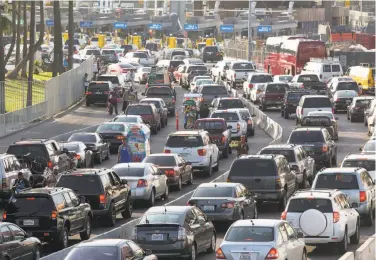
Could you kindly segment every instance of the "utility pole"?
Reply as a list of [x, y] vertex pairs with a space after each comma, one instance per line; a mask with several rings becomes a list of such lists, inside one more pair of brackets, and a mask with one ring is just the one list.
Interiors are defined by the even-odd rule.
[[252, 0], [249, 0], [249, 4], [248, 19], [248, 61], [251, 61], [252, 59], [252, 29], [251, 16], [251, 12]]

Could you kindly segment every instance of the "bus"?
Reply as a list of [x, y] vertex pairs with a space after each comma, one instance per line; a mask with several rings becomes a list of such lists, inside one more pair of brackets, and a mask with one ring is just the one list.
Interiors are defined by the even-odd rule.
[[301, 73], [305, 64], [312, 58], [326, 58], [327, 56], [325, 42], [321, 41], [313, 40], [304, 37], [296, 36], [283, 36], [281, 37], [270, 37], [278, 39], [272, 39], [266, 42], [266, 50], [267, 54], [265, 59], [264, 66], [265, 71], [274, 75], [286, 74], [293, 75]]

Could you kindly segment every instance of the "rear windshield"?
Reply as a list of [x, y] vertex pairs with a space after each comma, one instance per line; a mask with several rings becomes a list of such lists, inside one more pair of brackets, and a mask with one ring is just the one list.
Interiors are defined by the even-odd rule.
[[114, 246], [85, 246], [83, 247], [73, 248], [69, 254], [65, 259], [68, 260], [93, 260], [97, 259], [104, 260], [109, 260], [118, 259], [118, 247]]
[[83, 194], [87, 195], [94, 194], [99, 194], [102, 190], [101, 180], [100, 180], [99, 176], [95, 175], [76, 174], [74, 175], [62, 175], [55, 186], [60, 187], [68, 188], [74, 191], [79, 194]]
[[156, 165], [157, 166], [165, 167], [166, 166], [176, 166], [176, 161], [174, 156], [147, 156], [144, 160], [143, 162], [146, 163], [152, 163]]
[[327, 199], [311, 198], [307, 197], [309, 198], [295, 199], [291, 199], [288, 206], [288, 212], [293, 212], [302, 213], [310, 209], [314, 209], [318, 210], [323, 213], [329, 213], [333, 212], [332, 204], [331, 200]]
[[203, 142], [201, 136], [169, 136], [166, 145], [168, 147], [198, 147], [203, 146]]
[[116, 122], [123, 122], [132, 123], [136, 123], [138, 122], [137, 117], [115, 117], [113, 121]]
[[227, 112], [223, 113], [217, 112], [219, 113], [213, 113], [211, 116], [211, 118], [222, 118], [227, 122], [235, 121], [239, 121], [239, 117], [237, 113], [234, 112], [234, 113]]
[[254, 70], [254, 68], [253, 64], [249, 63], [235, 63], [234, 65], [233, 63], [232, 69], [236, 71], [237, 70]]
[[69, 139], [69, 141], [80, 141], [84, 143], [92, 143], [90, 142], [95, 143], [96, 141], [96, 136], [92, 135], [93, 134], [88, 135], [82, 134], [76, 134], [72, 135]]
[[273, 80], [271, 75], [252, 75], [251, 79], [251, 83], [265, 83], [272, 82]]
[[125, 130], [125, 126], [122, 124], [103, 124], [98, 127], [97, 131], [115, 131], [124, 132]]
[[298, 78], [297, 82], [311, 82], [309, 81], [318, 82], [319, 80], [319, 79], [317, 75], [300, 75]]
[[365, 99], [361, 100], [363, 99], [358, 99], [355, 104], [357, 107], [366, 108], [370, 102], [370, 101], [369, 99]]
[[100, 81], [109, 81], [113, 83], [114, 84], [119, 84], [119, 78], [116, 76], [98, 76], [97, 80]]
[[262, 154], [277, 154], [285, 156], [289, 163], [291, 163], [295, 162], [295, 155], [293, 151], [291, 150], [283, 150], [275, 149], [277, 150], [269, 149], [264, 149], [259, 153]]
[[352, 91], [337, 91], [336, 93], [336, 97], [339, 98], [353, 98], [357, 96], [357, 93], [355, 91], [351, 90]]
[[147, 49], [151, 51], [158, 51], [158, 44], [154, 43], [147, 43], [145, 47], [145, 49]]
[[174, 55], [175, 56], [181, 55], [184, 56], [187, 54], [183, 51], [175, 51], [171, 53], [171, 59]]
[[147, 54], [146, 53], [138, 52], [140, 53], [135, 52], [133, 55], [134, 58], [148, 58]]
[[310, 117], [308, 118], [303, 118], [302, 123], [302, 125], [307, 126], [330, 126], [331, 124], [331, 120], [327, 117]]
[[152, 87], [148, 88], [148, 89], [146, 93], [146, 95], [170, 95], [170, 96], [172, 95], [171, 90], [170, 88], [166, 87]]
[[218, 52], [218, 48], [214, 46], [208, 46], [204, 48], [204, 52]]
[[170, 61], [170, 67], [177, 67], [182, 64], [184, 64], [184, 62], [182, 61], [172, 60], [174, 61]]
[[224, 126], [223, 122], [217, 121], [209, 121], [199, 120], [196, 125], [196, 129], [214, 130], [218, 130], [222, 132], [224, 128]]
[[338, 189], [342, 190], [353, 189], [357, 189], [359, 188], [357, 178], [357, 176], [353, 174], [346, 174], [337, 173], [335, 174], [320, 174], [320, 175], [315, 178], [317, 178], [315, 188], [318, 189]]
[[115, 50], [102, 50], [102, 55], [114, 55], [116, 53]]
[[314, 98], [306, 98], [304, 101], [303, 108], [313, 108], [332, 107], [332, 105], [329, 98], [325, 97], [316, 97]]
[[99, 56], [100, 55], [100, 51], [98, 50], [87, 50], [86, 53], [86, 55], [90, 55]]
[[232, 176], [252, 177], [257, 176], [259, 177], [264, 176], [275, 176], [277, 172], [276, 166], [274, 160], [260, 159], [240, 159], [234, 161], [230, 169], [229, 175]]
[[357, 83], [355, 82], [339, 82], [337, 87], [337, 91], [340, 90], [353, 90], [357, 92], [358, 92], [359, 89]]
[[190, 66], [187, 71], [187, 73], [189, 73], [193, 71], [207, 71], [207, 68], [204, 66]]
[[151, 107], [149, 106], [128, 106], [127, 111], [126, 109], [126, 114], [131, 115], [139, 115], [148, 114], [152, 114]]
[[[88, 89], [88, 91], [108, 91], [110, 90], [109, 85], [108, 83], [90, 83]], [[105, 81], [107, 81], [106, 79]]]
[[233, 192], [234, 188], [232, 187], [198, 187], [193, 195], [193, 197], [233, 197]]
[[137, 168], [124, 166], [118, 167], [115, 165], [113, 168], [117, 175], [121, 177], [143, 177], [145, 169], [143, 168]]
[[266, 93], [285, 93], [287, 88], [288, 88], [288, 85], [282, 84], [277, 85], [273, 84], [274, 85], [268, 85], [266, 89]]
[[210, 86], [206, 87], [203, 87], [201, 91], [201, 94], [226, 94], [228, 93], [226, 87], [222, 86]]
[[183, 221], [183, 215], [178, 213], [168, 212], [166, 213], [156, 213], [144, 214], [139, 223], [140, 224], [155, 224], [168, 223], [172, 223], [181, 224]]
[[323, 142], [324, 140], [323, 135], [321, 131], [312, 131], [306, 130], [308, 131], [296, 131], [292, 132], [290, 136], [289, 143], [302, 143], [319, 142]]
[[[370, 159], [366, 160], [345, 160], [342, 167], [359, 167], [364, 168], [368, 171], [375, 171], [375, 159]], [[371, 151], [375, 151], [375, 144], [373, 141], [373, 146]], [[367, 148], [367, 145], [366, 146]]]
[[47, 153], [46, 148], [44, 145], [30, 145], [24, 144], [22, 145], [13, 145], [8, 147], [7, 153], [15, 155], [17, 157], [21, 157], [26, 155], [30, 153], [30, 156], [33, 158], [40, 156], [46, 158]]
[[142, 103], [153, 104], [157, 107], [155, 108], [160, 108], [160, 102], [158, 101], [146, 100], [144, 101], [139, 102]]
[[91, 41], [98, 41], [98, 38], [97, 37], [93, 37], [92, 36]]
[[30, 194], [30, 196], [24, 197], [24, 195], [21, 197], [17, 197], [14, 199], [10, 200], [6, 207], [6, 210], [8, 214], [20, 213], [25, 214], [25, 217], [26, 216], [33, 213], [46, 214], [50, 215], [52, 210], [56, 208], [53, 202], [49, 197], [45, 196], [39, 196]]
[[229, 231], [227, 233], [225, 238], [224, 239], [225, 241], [234, 242], [269, 242], [274, 241], [274, 229], [271, 227], [265, 227], [255, 226], [251, 227], [247, 226], [248, 227], [231, 227]]
[[287, 98], [289, 102], [290, 101], [296, 101], [296, 102], [300, 101], [301, 97], [305, 95], [309, 95], [311, 93], [307, 92], [301, 93], [297, 93], [291, 92], [293, 93], [289, 93]]
[[77, 144], [71, 144], [68, 143], [64, 144], [60, 144], [60, 146], [63, 150], [65, 148], [69, 150], [67, 151], [79, 152], [81, 151], [80, 146]]
[[224, 100], [220, 100], [218, 106], [219, 109], [224, 109], [239, 108], [243, 108], [244, 106], [243, 102], [241, 100], [237, 99], [222, 99]]
[[135, 67], [133, 65], [129, 64], [118, 64], [121, 68], [126, 69], [135, 69]]

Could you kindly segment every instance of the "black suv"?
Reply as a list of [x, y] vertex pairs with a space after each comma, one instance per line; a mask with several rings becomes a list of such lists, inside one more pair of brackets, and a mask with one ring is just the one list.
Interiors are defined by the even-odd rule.
[[310, 95], [310, 91], [306, 90], [287, 90], [285, 93], [281, 107], [281, 116], [285, 118], [286, 119], [288, 119], [290, 114], [294, 114], [296, 113], [296, 109], [301, 97], [305, 95]]
[[246, 155], [234, 160], [229, 170], [227, 182], [236, 182], [242, 184], [257, 194], [257, 200], [260, 202], [278, 202], [280, 210], [284, 211], [288, 199], [295, 191], [298, 187], [296, 185], [297, 181], [295, 171], [291, 170], [287, 159], [282, 155]]
[[115, 172], [110, 169], [80, 169], [61, 176], [56, 185], [58, 187], [63, 187], [72, 189], [78, 194], [84, 196], [86, 200], [91, 206], [95, 218], [103, 218], [108, 226], [114, 226], [116, 222], [116, 215], [120, 213], [122, 214], [123, 218], [131, 218], [132, 212], [131, 191], [126, 180], [121, 180]]
[[323, 127], [304, 127], [302, 128], [298, 128], [292, 131], [287, 142], [289, 144], [298, 144], [302, 145], [307, 154], [315, 159], [316, 167], [321, 166], [330, 167], [337, 164], [337, 145], [333, 140], [328, 130]]
[[59, 249], [68, 248], [68, 236], [79, 234], [82, 241], [90, 238], [92, 228], [92, 219], [93, 217], [90, 205], [86, 203], [84, 197], [78, 197], [72, 190], [64, 188], [39, 188], [34, 189], [25, 190], [14, 195], [13, 199], [6, 206], [3, 216], [3, 221], [11, 222], [16, 224], [26, 231], [32, 233], [32, 236], [36, 237], [43, 241], [51, 243]]
[[61, 173], [66, 171], [70, 169], [70, 160], [69, 153], [67, 149], [62, 149], [59, 145], [55, 140], [45, 139], [21, 139], [21, 141], [17, 141], [10, 145], [7, 150], [7, 153], [15, 155], [20, 162], [26, 164], [30, 168], [33, 175], [33, 184], [34, 186], [39, 183], [43, 183], [45, 181], [44, 176], [44, 172], [47, 166], [51, 170], [55, 168]]
[[223, 60], [223, 56], [221, 52], [220, 51], [218, 46], [205, 46], [202, 51], [202, 59], [204, 63], [207, 61], [215, 62]]

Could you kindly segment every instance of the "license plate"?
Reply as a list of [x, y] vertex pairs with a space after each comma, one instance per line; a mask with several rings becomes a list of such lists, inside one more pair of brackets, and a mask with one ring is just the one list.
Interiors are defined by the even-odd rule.
[[97, 92], [94, 94], [103, 94], [101, 92]]
[[33, 226], [34, 224], [34, 220], [24, 220], [23, 223], [23, 225], [28, 226]]
[[157, 241], [159, 241], [163, 240], [163, 234], [152, 234], [152, 240]]
[[183, 157], [189, 156], [189, 154], [187, 153], [178, 153]]
[[240, 258], [240, 259], [245, 260], [252, 260], [251, 255], [247, 253], [241, 253]]
[[206, 211], [214, 211], [215, 207], [214, 206], [210, 206], [206, 205], [207, 206], [203, 206], [203, 210]]

